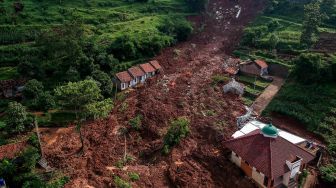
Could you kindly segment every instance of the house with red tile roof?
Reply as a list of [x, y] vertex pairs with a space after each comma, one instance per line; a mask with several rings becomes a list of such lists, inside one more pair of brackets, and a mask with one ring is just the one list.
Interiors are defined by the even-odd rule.
[[257, 185], [264, 188], [283, 187], [296, 187], [298, 179], [298, 176], [302, 170], [306, 167], [306, 164], [313, 160], [316, 157], [314, 155], [298, 145], [290, 141], [297, 140], [294, 135], [291, 136], [284, 133], [279, 137], [279, 130], [271, 124], [265, 126], [261, 129], [256, 129], [246, 134], [242, 134], [224, 143], [225, 146], [232, 151], [231, 156], [231, 161], [241, 168], [248, 177], [252, 178]]
[[128, 71], [125, 71], [117, 73], [115, 77], [116, 77], [115, 81], [117, 85], [117, 88], [121, 90], [124, 90], [132, 86], [133, 80], [132, 76], [130, 75]]
[[258, 59], [260, 60], [250, 61], [243, 62], [239, 64], [239, 68], [240, 72], [244, 74], [253, 75], [264, 76], [268, 74], [268, 67], [267, 63], [263, 60], [262, 60]]
[[146, 79], [151, 77], [155, 75], [156, 70], [150, 63], [146, 63], [144, 64], [140, 64], [139, 67], [145, 72], [146, 78]]
[[149, 62], [155, 69], [157, 74], [158, 73], [162, 70], [162, 68], [160, 64], [159, 64], [157, 60], [153, 60]]
[[145, 73], [141, 68], [137, 66], [134, 66], [128, 69], [129, 74], [133, 77], [132, 84], [130, 85], [134, 86], [139, 83], [141, 83], [145, 82]]

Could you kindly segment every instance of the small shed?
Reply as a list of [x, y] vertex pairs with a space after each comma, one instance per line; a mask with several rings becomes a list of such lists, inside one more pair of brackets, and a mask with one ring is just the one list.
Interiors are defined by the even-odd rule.
[[120, 72], [116, 74], [116, 82], [118, 89], [123, 90], [127, 89], [127, 88], [132, 86], [132, 82], [133, 78], [131, 76], [127, 71], [122, 71], [124, 72]]
[[162, 69], [162, 68], [158, 61], [157, 60], [153, 60], [149, 62], [155, 69], [156, 74], [158, 74]]
[[264, 76], [268, 74], [268, 66], [266, 62], [262, 60], [257, 60], [253, 61], [247, 61], [240, 64], [239, 67], [240, 72], [244, 73], [242, 74], [256, 75], [260, 76]]
[[131, 86], [133, 86], [141, 82], [141, 83], [145, 82], [145, 73], [140, 67], [136, 66], [129, 68], [128, 71], [129, 73], [132, 77], [133, 78]]
[[228, 93], [229, 92], [240, 95], [240, 96], [244, 94], [244, 85], [234, 80], [236, 79], [232, 78], [232, 80], [227, 84], [223, 86], [224, 93]]
[[146, 79], [151, 77], [155, 75], [156, 71], [156, 70], [150, 63], [146, 63], [144, 64], [140, 64], [139, 66], [145, 73], [145, 77]]

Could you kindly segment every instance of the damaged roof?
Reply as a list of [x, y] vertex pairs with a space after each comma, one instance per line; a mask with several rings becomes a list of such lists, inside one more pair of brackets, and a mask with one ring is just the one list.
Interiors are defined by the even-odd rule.
[[160, 64], [159, 64], [157, 60], [154, 60], [149, 62], [156, 70], [158, 70], [162, 68]]
[[262, 60], [256, 60], [254, 61], [259, 67], [263, 68], [267, 68], [268, 66], [266, 62]]

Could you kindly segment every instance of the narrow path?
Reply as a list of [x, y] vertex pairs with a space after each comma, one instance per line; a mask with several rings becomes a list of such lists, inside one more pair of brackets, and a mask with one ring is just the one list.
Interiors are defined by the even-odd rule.
[[261, 113], [267, 106], [273, 98], [278, 92], [284, 83], [284, 79], [279, 77], [273, 77], [273, 81], [264, 91], [255, 101], [252, 106], [254, 110], [257, 114], [261, 114]]

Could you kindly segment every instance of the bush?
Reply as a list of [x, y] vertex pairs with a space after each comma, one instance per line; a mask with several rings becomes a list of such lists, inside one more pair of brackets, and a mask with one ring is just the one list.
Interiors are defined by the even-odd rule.
[[130, 172], [128, 175], [131, 181], [136, 181], [140, 180], [140, 175], [139, 174], [134, 172]]
[[114, 183], [117, 188], [131, 188], [131, 187], [130, 183], [124, 180], [118, 176], [115, 176], [114, 179]]
[[141, 120], [142, 120], [142, 116], [141, 115], [137, 115], [137, 116], [133, 118], [130, 120], [129, 121], [130, 126], [134, 129], [136, 130], [140, 130], [142, 125]]
[[27, 122], [28, 118], [28, 114], [26, 111], [25, 107], [19, 103], [15, 102], [10, 102], [8, 106], [6, 118], [5, 120], [6, 126], [7, 131], [13, 133], [22, 132], [25, 130], [25, 126]]
[[37, 148], [39, 148], [40, 147], [38, 138], [36, 134], [37, 133], [34, 133], [29, 137], [28, 142], [28, 143]]
[[23, 92], [23, 96], [27, 99], [34, 99], [38, 97], [42, 92], [43, 94], [44, 87], [42, 83], [35, 79], [31, 79], [33, 80], [29, 80], [25, 85]]
[[229, 79], [227, 76], [217, 74], [213, 76], [212, 77], [212, 84], [215, 85], [219, 84], [220, 83], [222, 84], [230, 80]]
[[329, 164], [329, 165], [321, 167], [320, 170], [322, 175], [322, 179], [323, 179], [328, 182], [331, 183], [336, 183], [336, 166], [333, 164]]
[[164, 153], [166, 153], [165, 149], [166, 150], [170, 151], [170, 148], [178, 144], [179, 144], [180, 140], [188, 135], [189, 131], [189, 127], [190, 121], [184, 117], [180, 117], [175, 120], [174, 119], [171, 123], [170, 129], [169, 127], [168, 131], [164, 137]]

